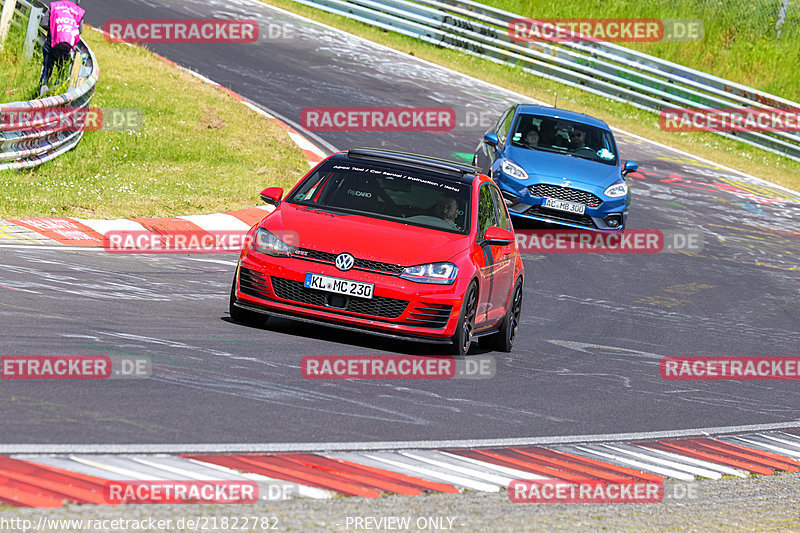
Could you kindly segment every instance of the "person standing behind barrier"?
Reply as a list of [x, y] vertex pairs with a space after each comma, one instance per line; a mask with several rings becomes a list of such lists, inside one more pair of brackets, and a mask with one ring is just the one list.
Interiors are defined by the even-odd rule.
[[54, 70], [60, 68], [69, 63], [73, 49], [80, 40], [85, 10], [77, 5], [80, 1], [73, 2], [69, 0], [53, 1], [43, 17], [41, 24], [48, 31], [43, 47], [43, 67], [40, 82], [40, 94], [43, 94], [49, 90], [47, 83]]

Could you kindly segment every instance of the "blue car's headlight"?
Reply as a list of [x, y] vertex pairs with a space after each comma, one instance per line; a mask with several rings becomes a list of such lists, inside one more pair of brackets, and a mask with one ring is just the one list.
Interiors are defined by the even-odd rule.
[[250, 241], [250, 246], [253, 250], [270, 255], [277, 256], [290, 256], [293, 251], [291, 247], [278, 237], [265, 229], [258, 228]]
[[422, 283], [444, 284], [448, 285], [453, 283], [457, 277], [458, 269], [456, 265], [448, 262], [439, 262], [409, 267], [405, 268], [399, 277], [412, 281]]
[[620, 181], [608, 187], [604, 192], [605, 195], [613, 198], [622, 197], [628, 194], [628, 186], [624, 181]]
[[516, 179], [521, 180], [527, 180], [528, 176], [527, 172], [521, 167], [515, 163], [508, 160], [503, 160], [501, 164], [501, 170], [506, 174]]

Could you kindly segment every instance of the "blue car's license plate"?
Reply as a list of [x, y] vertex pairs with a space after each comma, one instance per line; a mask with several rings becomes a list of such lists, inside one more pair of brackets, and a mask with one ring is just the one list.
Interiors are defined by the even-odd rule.
[[542, 206], [549, 208], [577, 214], [584, 214], [586, 206], [582, 204], [568, 201], [549, 198], [545, 198]]

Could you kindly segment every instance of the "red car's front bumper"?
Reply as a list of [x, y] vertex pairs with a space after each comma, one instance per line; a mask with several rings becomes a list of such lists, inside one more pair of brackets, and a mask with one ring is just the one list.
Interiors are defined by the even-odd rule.
[[[237, 270], [236, 296], [237, 304], [243, 308], [262, 311], [272, 314], [324, 323], [349, 329], [364, 330], [379, 334], [433, 342], [449, 342], [456, 330], [465, 289], [458, 280], [451, 285], [424, 284], [412, 282], [390, 274], [359, 270], [340, 271], [332, 265], [293, 257], [279, 257], [267, 256], [250, 250], [243, 255]], [[331, 303], [331, 293], [304, 287], [304, 281], [307, 273], [317, 274], [374, 284], [374, 294], [372, 299], [347, 297], [343, 307], [341, 301]]]

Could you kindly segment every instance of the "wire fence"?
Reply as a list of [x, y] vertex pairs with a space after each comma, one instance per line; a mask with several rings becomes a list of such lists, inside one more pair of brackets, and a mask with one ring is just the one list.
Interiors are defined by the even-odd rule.
[[698, 15], [704, 19], [715, 19], [729, 27], [734, 31], [746, 31], [756, 33], [761, 32], [765, 38], [780, 38], [783, 33], [797, 31], [800, 27], [800, 0], [696, 0]]

